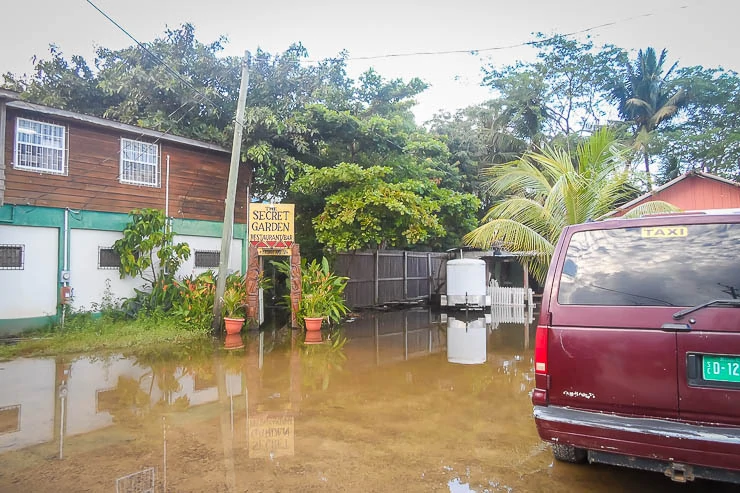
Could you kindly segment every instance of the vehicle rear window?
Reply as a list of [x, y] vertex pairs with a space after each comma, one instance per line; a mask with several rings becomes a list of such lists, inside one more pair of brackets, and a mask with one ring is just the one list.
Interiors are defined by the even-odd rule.
[[738, 253], [740, 246], [740, 224], [702, 224], [697, 225], [629, 228], [576, 232], [571, 238], [561, 275], [558, 302], [565, 305], [652, 306], [692, 306], [715, 299], [740, 299], [740, 261]]

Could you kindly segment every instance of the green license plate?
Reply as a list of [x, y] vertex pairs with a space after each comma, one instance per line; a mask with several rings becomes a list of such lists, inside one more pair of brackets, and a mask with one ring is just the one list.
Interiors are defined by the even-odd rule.
[[740, 356], [719, 356], [703, 355], [703, 379], [707, 381], [714, 381], [740, 383]]

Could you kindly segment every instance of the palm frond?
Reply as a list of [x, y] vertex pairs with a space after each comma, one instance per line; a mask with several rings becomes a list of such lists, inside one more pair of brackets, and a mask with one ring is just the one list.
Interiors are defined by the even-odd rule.
[[632, 209], [623, 216], [626, 218], [638, 218], [650, 214], [655, 214], [675, 212], [679, 212], [681, 210], [674, 205], [664, 201], [648, 201]]

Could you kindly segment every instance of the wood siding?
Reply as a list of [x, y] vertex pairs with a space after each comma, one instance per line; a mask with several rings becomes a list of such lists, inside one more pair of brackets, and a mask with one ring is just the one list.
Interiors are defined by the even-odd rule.
[[692, 175], [685, 178], [645, 199], [629, 208], [619, 212], [616, 216], [621, 216], [638, 205], [653, 200], [660, 200], [668, 202], [685, 211], [694, 210], [740, 208], [740, 186], [734, 185], [713, 179], [700, 176]]
[[[125, 213], [135, 208], [153, 207], [164, 210], [167, 180], [166, 157], [170, 155], [169, 201], [169, 215], [175, 218], [223, 221], [230, 157], [228, 153], [206, 150], [159, 140], [161, 187], [151, 187], [119, 183], [121, 137], [153, 143], [153, 139], [83, 123], [51, 119], [47, 116], [8, 108], [5, 146], [6, 170], [5, 203]], [[61, 125], [66, 127], [68, 150], [67, 176], [17, 169], [13, 168], [16, 116]], [[240, 172], [235, 211], [235, 222], [246, 223], [246, 173]]]

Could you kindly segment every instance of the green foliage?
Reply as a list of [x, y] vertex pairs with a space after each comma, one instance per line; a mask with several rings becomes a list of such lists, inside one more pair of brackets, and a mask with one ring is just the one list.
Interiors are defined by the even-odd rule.
[[[348, 278], [336, 275], [331, 271], [328, 260], [324, 257], [320, 262], [313, 260], [309, 263], [304, 257], [301, 261], [301, 281], [302, 296], [297, 315], [300, 322], [305, 317], [325, 317], [330, 322], [338, 322], [349, 310], [345, 303], [343, 296]], [[287, 260], [282, 262], [272, 262], [278, 272], [286, 276], [286, 282], [290, 287], [290, 264]], [[290, 307], [290, 294], [285, 297], [286, 302]]]
[[227, 318], [244, 318], [246, 314], [245, 291], [237, 286], [231, 286], [225, 290], [222, 300], [222, 304], [223, 316]]
[[[497, 247], [524, 254], [520, 261], [528, 264], [533, 276], [540, 281], [544, 280], [552, 253], [563, 227], [598, 219], [635, 196], [637, 191], [631, 184], [625, 158], [626, 149], [616, 141], [613, 134], [606, 130], [601, 130], [579, 146], [574, 154], [559, 148], [547, 147], [541, 152], [527, 152], [520, 160], [493, 166], [485, 171], [494, 193], [506, 196], [488, 211], [480, 226], [465, 237], [466, 244], [485, 249]], [[658, 201], [649, 203], [652, 209], [665, 211], [677, 210], [672, 205]]]
[[119, 272], [122, 278], [129, 276], [133, 277], [140, 276], [151, 284], [153, 295], [165, 297], [163, 286], [165, 277], [172, 277], [184, 260], [190, 257], [190, 247], [185, 243], [173, 244], [174, 235], [163, 212], [157, 209], [138, 209], [129, 212], [130, 220], [123, 232], [123, 237], [114, 243], [113, 248], [120, 255], [121, 265]]
[[[295, 182], [293, 189], [298, 194], [320, 194], [326, 197], [324, 208], [312, 221], [318, 239], [333, 251], [348, 251], [366, 248], [407, 247], [443, 237], [447, 234], [442, 224], [464, 224], [475, 216], [478, 204], [474, 197], [447, 190], [441, 190], [431, 181], [407, 179], [397, 182], [388, 179], [392, 171], [389, 167], [375, 166], [365, 169], [356, 164], [342, 163], [333, 168], [307, 169], [304, 175]], [[444, 205], [447, 216], [439, 214]]]

